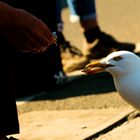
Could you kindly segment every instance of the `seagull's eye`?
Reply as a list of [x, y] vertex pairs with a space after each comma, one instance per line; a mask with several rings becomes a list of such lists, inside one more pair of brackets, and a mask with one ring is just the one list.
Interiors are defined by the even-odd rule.
[[123, 58], [119, 56], [115, 56], [113, 59], [113, 60], [118, 61], [122, 59]]

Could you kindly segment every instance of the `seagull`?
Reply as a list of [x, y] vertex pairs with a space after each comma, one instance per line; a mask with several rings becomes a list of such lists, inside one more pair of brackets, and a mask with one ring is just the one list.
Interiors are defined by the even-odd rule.
[[86, 65], [83, 71], [84, 72], [87, 74], [94, 74], [102, 72], [108, 72], [112, 75], [115, 86], [117, 91], [124, 100], [137, 109], [140, 110], [140, 57], [134, 53], [133, 52], [125, 51], [117, 51], [110, 54], [106, 57], [102, 59], [99, 61], [90, 62], [90, 63]]

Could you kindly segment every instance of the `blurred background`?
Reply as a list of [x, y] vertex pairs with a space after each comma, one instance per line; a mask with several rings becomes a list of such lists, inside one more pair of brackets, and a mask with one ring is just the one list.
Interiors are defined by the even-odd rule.
[[[124, 41], [129, 42], [136, 43], [140, 42], [140, 10], [139, 5], [140, 7], [140, 1], [138, 0], [96, 0], [96, 8], [97, 12], [98, 20], [100, 26], [103, 31], [110, 34], [120, 41]], [[69, 9], [67, 8], [65, 0], [61, 0], [62, 3], [64, 8], [63, 7], [62, 16], [64, 24], [64, 34], [67, 39], [74, 45], [79, 48], [81, 48], [83, 35], [81, 32], [80, 27], [78, 22], [76, 23], [71, 23], [69, 19], [70, 13]]]

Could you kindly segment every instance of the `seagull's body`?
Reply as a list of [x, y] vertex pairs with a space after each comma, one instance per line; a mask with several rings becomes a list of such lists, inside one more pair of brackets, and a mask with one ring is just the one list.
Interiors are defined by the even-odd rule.
[[123, 77], [119, 77], [113, 76], [115, 86], [120, 95], [129, 103], [133, 106], [139, 109], [140, 111], [140, 70], [138, 75], [138, 72], [137, 74], [133, 74], [125, 77], [121, 76]]
[[115, 86], [118, 92], [124, 100], [125, 100], [129, 103], [136, 108], [140, 110], [140, 58], [135, 54], [131, 52], [125, 51], [117, 51], [119, 52], [114, 52], [109, 55], [105, 58], [100, 61], [91, 63], [86, 66], [84, 71], [88, 74], [93, 74], [99, 72], [105, 71], [110, 73], [113, 77]]

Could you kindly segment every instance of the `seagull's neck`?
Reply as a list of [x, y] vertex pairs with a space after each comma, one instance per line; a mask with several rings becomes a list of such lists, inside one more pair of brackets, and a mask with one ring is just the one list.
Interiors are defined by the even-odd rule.
[[129, 83], [129, 86], [131, 82], [132, 83], [136, 85], [136, 81], [139, 80], [140, 82], [140, 68], [138, 69], [134, 69], [134, 70], [130, 72], [129, 70], [129, 72], [119, 73], [112, 73], [112, 74], [114, 81], [115, 85], [117, 86], [122, 84], [123, 86], [124, 84], [128, 86]]

